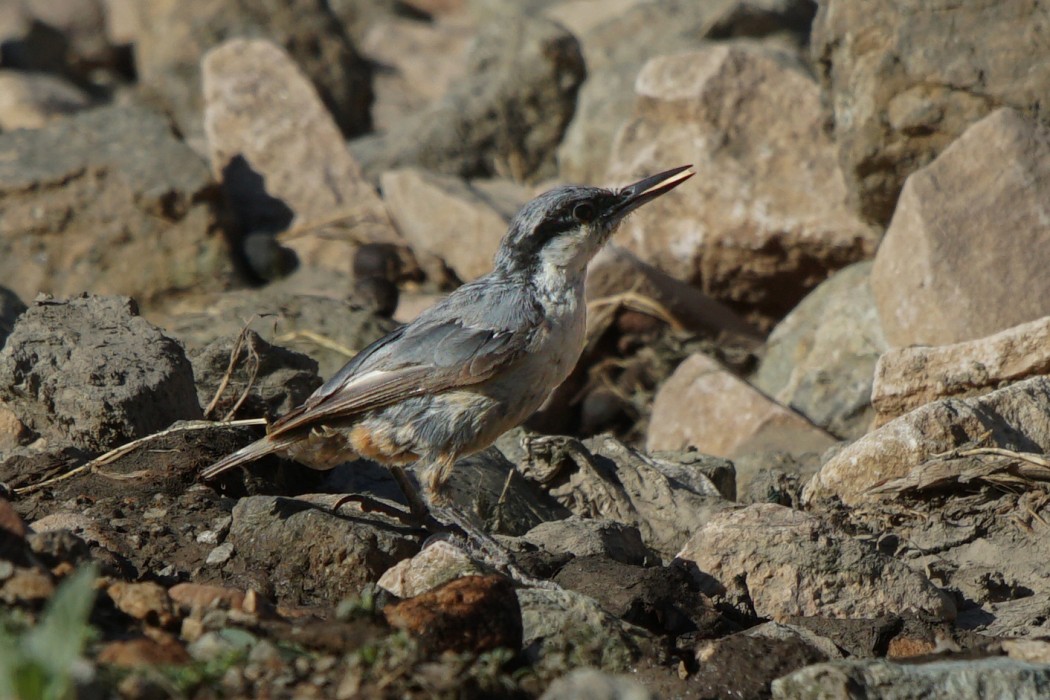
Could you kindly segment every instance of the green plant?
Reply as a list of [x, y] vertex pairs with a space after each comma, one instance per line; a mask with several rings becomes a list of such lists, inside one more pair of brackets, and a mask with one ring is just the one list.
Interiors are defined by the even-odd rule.
[[38, 623], [21, 631], [13, 630], [7, 625], [0, 625], [0, 697], [21, 700], [64, 700], [73, 696], [73, 681], [90, 669], [81, 657], [85, 644], [94, 632], [87, 621], [95, 599], [94, 583], [97, 576], [97, 567], [91, 565], [80, 569], [62, 583], [48, 603]]

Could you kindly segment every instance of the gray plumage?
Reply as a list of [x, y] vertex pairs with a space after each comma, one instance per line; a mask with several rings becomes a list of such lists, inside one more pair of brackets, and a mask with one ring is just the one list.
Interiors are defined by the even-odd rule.
[[358, 455], [396, 466], [420, 460], [429, 465], [425, 479], [429, 497], [436, 497], [456, 460], [491, 444], [500, 434], [524, 421], [571, 371], [583, 349], [586, 312], [583, 293], [586, 265], [629, 212], [692, 176], [686, 166], [655, 176], [618, 191], [589, 187], [560, 187], [527, 202], [512, 222], [497, 252], [492, 273], [462, 286], [411, 322], [365, 348], [300, 406], [272, 424], [266, 436], [202, 471], [205, 480], [266, 454], [280, 453], [323, 470]]

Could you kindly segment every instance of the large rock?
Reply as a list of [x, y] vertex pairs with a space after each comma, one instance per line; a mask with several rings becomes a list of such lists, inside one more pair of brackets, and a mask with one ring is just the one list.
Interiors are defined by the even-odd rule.
[[23, 298], [33, 298], [41, 291], [63, 296], [89, 290], [93, 293], [130, 295], [145, 305], [172, 291], [216, 289], [230, 267], [223, 242], [216, 232], [221, 197], [203, 161], [174, 135], [166, 119], [140, 108], [109, 107], [89, 111], [35, 130], [20, 130], [0, 135], [0, 211], [0, 279]]
[[119, 72], [120, 54], [108, 39], [105, 29], [105, 9], [103, 0], [22, 0], [4, 3], [0, 10], [0, 43], [3, 47], [3, 66], [38, 73], [58, 74], [82, 83], [98, 80], [102, 71]]
[[707, 293], [767, 318], [780, 318], [829, 273], [873, 254], [879, 234], [845, 207], [845, 185], [835, 160], [833, 144], [823, 129], [818, 85], [790, 55], [735, 43], [651, 59], [641, 71], [634, 86], [637, 97], [634, 116], [618, 133], [609, 167], [613, 177], [626, 182], [677, 164], [693, 162], [698, 174], [684, 190], [648, 205], [644, 226], [636, 219], [625, 224], [626, 247], [674, 276], [701, 286]]
[[345, 596], [358, 593], [366, 583], [376, 581], [391, 565], [418, 552], [418, 545], [389, 522], [377, 516], [348, 518], [337, 515], [327, 503], [265, 496], [252, 496], [239, 500], [233, 510], [233, 519], [228, 540], [234, 546], [234, 558], [224, 566], [229, 573], [244, 571], [264, 577], [272, 586], [280, 601], [292, 604], [318, 604], [333, 605]]
[[387, 18], [376, 22], [369, 27], [360, 47], [365, 56], [383, 68], [375, 74], [375, 101], [372, 111], [374, 127], [380, 131], [390, 128], [401, 118], [425, 107], [443, 96], [457, 80], [461, 80], [466, 69], [466, 60], [472, 28], [459, 23], [436, 21], [427, 22], [397, 18]]
[[508, 221], [529, 198], [527, 190], [510, 183], [502, 189], [506, 195], [502, 201], [493, 199], [488, 192], [454, 176], [431, 173], [417, 168], [404, 168], [382, 173], [380, 183], [384, 200], [397, 227], [414, 251], [439, 258], [463, 281], [470, 281], [492, 270], [494, 256], [506, 231]]
[[[832, 0], [822, 3], [813, 26], [812, 51], [833, 112], [835, 136], [852, 206], [867, 219], [885, 224], [891, 218], [901, 188], [909, 174], [929, 162], [971, 124], [1001, 105], [1011, 105], [1033, 116], [1046, 114], [1043, 105], [1050, 86], [1050, 48], [1046, 43], [1041, 3], [1028, 0], [1005, 0], [993, 3], [963, 3], [916, 0], [874, 5], [862, 0]], [[994, 156], [974, 168], [1000, 160]]]
[[956, 609], [951, 597], [902, 563], [877, 551], [874, 546], [853, 539], [812, 515], [772, 504], [760, 504], [717, 514], [688, 541], [677, 557], [695, 563], [701, 572], [714, 579], [720, 594], [733, 604], [746, 606], [758, 617], [781, 620], [791, 616], [868, 617], [915, 611], [946, 620], [955, 619]]
[[358, 140], [352, 145], [367, 174], [374, 178], [384, 171], [414, 164], [438, 172], [476, 178], [501, 174], [517, 179], [549, 177], [554, 174], [554, 152], [575, 109], [576, 93], [586, 73], [577, 40], [561, 26], [546, 20], [516, 16], [484, 26], [475, 41], [467, 61], [466, 75], [439, 102], [398, 122], [382, 136]]
[[588, 78], [580, 91], [576, 113], [558, 150], [559, 173], [563, 179], [580, 182], [599, 182], [606, 176], [610, 151], [617, 131], [630, 117], [634, 101], [633, 86], [639, 70], [654, 54], [653, 46], [662, 54], [701, 48], [705, 39], [737, 37], [759, 38], [774, 35], [788, 35], [786, 46], [804, 42], [816, 6], [809, 0], [716, 0], [704, 2], [684, 0], [570, 0], [551, 5], [544, 10], [545, 15], [563, 24], [579, 38], [588, 67]]
[[298, 351], [316, 360], [321, 378], [330, 377], [356, 354], [370, 343], [394, 329], [397, 324], [368, 310], [355, 308], [346, 301], [319, 296], [289, 293], [281, 289], [279, 283], [260, 290], [242, 290], [206, 296], [198, 299], [191, 306], [177, 308], [157, 317], [157, 322], [193, 352], [221, 339], [235, 337], [246, 327], [255, 332], [265, 341]]
[[823, 450], [835, 443], [835, 438], [810, 422], [799, 414], [777, 403], [734, 375], [716, 361], [706, 355], [697, 353], [687, 358], [660, 388], [654, 400], [647, 441], [647, 450], [680, 450], [691, 446], [705, 453], [726, 457], [736, 454], [774, 450], [782, 450], [798, 454]]
[[233, 411], [232, 418], [264, 417], [272, 420], [302, 403], [322, 382], [317, 373], [318, 365], [316, 361], [301, 353], [268, 343], [252, 330], [246, 330], [243, 334], [220, 339], [196, 352], [190, 352], [199, 402], [209, 418], [221, 419]]
[[812, 665], [772, 682], [772, 697], [776, 700], [793, 700], [799, 698], [820, 698], [828, 700], [845, 700], [858, 697], [879, 698], [883, 700], [983, 700], [987, 698], [1009, 698], [1013, 700], [1036, 700], [1050, 695], [1050, 667], [1043, 663], [1035, 663], [1005, 658], [987, 658], [983, 659], [941, 660], [924, 663], [901, 664], [883, 660], [845, 660]]
[[348, 273], [354, 247], [361, 242], [399, 242], [381, 200], [363, 176], [314, 86], [289, 54], [269, 40], [232, 39], [207, 52], [202, 62], [204, 104], [204, 125], [214, 177], [221, 181], [245, 232], [277, 232], [291, 227], [307, 234], [286, 241], [305, 268], [326, 267]]
[[1050, 450], [1050, 377], [1038, 377], [1014, 384], [985, 395], [966, 399], [944, 399], [925, 405], [886, 424], [842, 449], [829, 459], [805, 489], [804, 499], [808, 502], [834, 496], [849, 505], [880, 497], [872, 489], [886, 482], [904, 477], [937, 455], [971, 444], [1030, 452]]
[[372, 99], [370, 67], [358, 54], [348, 35], [325, 0], [241, 0], [232, 3], [225, 0], [158, 0], [141, 4], [142, 32], [135, 42], [139, 79], [146, 89], [159, 95], [175, 114], [181, 128], [192, 139], [202, 136], [201, 117], [202, 100], [200, 62], [207, 50], [227, 39], [236, 37], [269, 38], [284, 47], [312, 82], [343, 133], [349, 135], [366, 131], [370, 126], [369, 111]]
[[1045, 317], [980, 339], [942, 346], [915, 346], [890, 350], [880, 357], [876, 366], [870, 400], [876, 412], [876, 427], [881, 425], [918, 407], [936, 400], [951, 397], [963, 398], [989, 392], [1005, 384], [1038, 375], [1050, 375], [1050, 317]]
[[871, 262], [862, 262], [838, 272], [819, 286], [776, 326], [768, 339], [766, 352], [752, 380], [755, 387], [840, 438], [854, 439], [866, 433], [872, 421], [872, 384], [876, 363], [887, 348], [869, 284]]
[[81, 297], [63, 301], [41, 300], [20, 316], [0, 355], [0, 398], [30, 429], [62, 444], [70, 443], [84, 450], [100, 452], [162, 429], [178, 420], [201, 418], [191, 367], [180, 345], [139, 316], [133, 301], [123, 297]]
[[910, 176], [905, 184], [891, 224], [876, 257], [871, 283], [887, 340], [895, 347], [917, 344], [940, 345], [979, 337], [1050, 314], [1050, 278], [1044, 273], [1050, 264], [1045, 203], [1050, 194], [1050, 129], [1005, 107], [976, 123], [930, 164]]
[[517, 465], [518, 471], [530, 481], [541, 484], [556, 500], [579, 517], [590, 518], [600, 517], [638, 528], [646, 545], [663, 557], [670, 558], [694, 531], [714, 513], [728, 506], [727, 496], [715, 483], [722, 480], [716, 474], [732, 468], [724, 460], [703, 456], [691, 463], [658, 456], [648, 456], [627, 447], [609, 436], [602, 436], [583, 443], [571, 438], [543, 437], [530, 439], [526, 455]]

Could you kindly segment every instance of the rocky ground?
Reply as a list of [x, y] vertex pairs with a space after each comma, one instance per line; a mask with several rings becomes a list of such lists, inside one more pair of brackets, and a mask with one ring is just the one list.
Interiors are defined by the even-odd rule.
[[[763, 0], [25, 0], [0, 4], [0, 698], [508, 697], [519, 698], [1050, 698], [1050, 229], [1050, 130], [1042, 103], [1050, 87], [1046, 8], [1041, 0], [962, 3]], [[590, 268], [588, 342], [576, 371], [526, 426], [458, 465], [451, 486], [458, 507], [486, 525], [524, 575], [509, 579], [453, 535], [418, 531], [374, 505], [403, 506], [395, 483], [380, 466], [354, 461], [324, 474], [272, 458], [209, 485], [196, 479], [202, 467], [260, 435], [264, 423], [298, 404], [357, 351], [459, 284], [485, 273], [508, 220], [528, 198], [560, 181], [615, 185], [691, 161], [698, 176], [634, 216]], [[374, 499], [339, 503], [348, 492]]]

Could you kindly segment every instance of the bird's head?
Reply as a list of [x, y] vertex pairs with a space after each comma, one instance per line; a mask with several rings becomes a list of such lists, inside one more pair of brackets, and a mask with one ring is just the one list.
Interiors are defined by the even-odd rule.
[[694, 174], [690, 166], [682, 166], [644, 179], [617, 190], [580, 186], [562, 186], [544, 193], [527, 203], [513, 219], [496, 255], [495, 266], [497, 270], [530, 274], [567, 274], [582, 273], [588, 263], [630, 212], [676, 187]]

